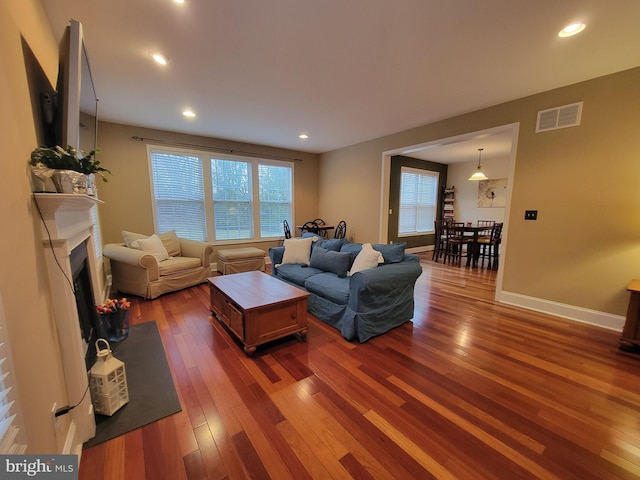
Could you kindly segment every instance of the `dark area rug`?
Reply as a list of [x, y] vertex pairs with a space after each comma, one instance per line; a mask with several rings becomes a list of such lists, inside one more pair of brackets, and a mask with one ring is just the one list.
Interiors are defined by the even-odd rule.
[[96, 415], [96, 436], [85, 443], [83, 448], [89, 448], [157, 420], [180, 411], [181, 407], [166, 357], [156, 321], [131, 325], [128, 338], [111, 346], [113, 356], [125, 363], [129, 402], [111, 416]]

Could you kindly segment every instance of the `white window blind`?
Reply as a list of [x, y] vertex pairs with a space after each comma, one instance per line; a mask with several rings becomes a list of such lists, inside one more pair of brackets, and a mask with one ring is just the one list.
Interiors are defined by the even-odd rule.
[[151, 150], [152, 186], [153, 190], [156, 227], [159, 233], [175, 230], [177, 236], [201, 241], [206, 240], [206, 224], [202, 161], [200, 157], [192, 155], [155, 151]]
[[419, 234], [433, 231], [437, 210], [438, 173], [434, 172], [406, 167], [401, 167], [400, 205], [399, 218], [399, 235]]
[[259, 191], [260, 213], [260, 233], [261, 237], [270, 237], [281, 236], [283, 233], [283, 221], [286, 219], [291, 225], [292, 221], [292, 167], [266, 164], [259, 164]]
[[215, 240], [249, 239], [253, 237], [253, 218], [251, 174], [251, 164], [247, 162], [217, 159], [211, 159], [212, 195], [214, 206], [214, 218]]
[[0, 294], [0, 454], [23, 454], [26, 450], [26, 442], [24, 429], [20, 428], [19, 405], [17, 391], [15, 387], [15, 381], [12, 375], [13, 371], [11, 360], [11, 354], [9, 346], [9, 340], [6, 329], [6, 322], [2, 300], [2, 296]]

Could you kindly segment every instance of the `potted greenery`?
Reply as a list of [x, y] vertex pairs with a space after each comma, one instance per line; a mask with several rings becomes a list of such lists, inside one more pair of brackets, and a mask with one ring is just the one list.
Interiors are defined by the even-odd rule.
[[107, 179], [104, 174], [112, 172], [100, 165], [100, 161], [96, 157], [97, 150], [93, 150], [88, 153], [70, 146], [65, 149], [59, 146], [53, 147], [38, 147], [31, 154], [30, 165], [35, 176], [44, 181], [51, 177], [58, 193], [79, 193], [91, 195], [95, 195], [95, 174], [100, 175], [105, 183]]

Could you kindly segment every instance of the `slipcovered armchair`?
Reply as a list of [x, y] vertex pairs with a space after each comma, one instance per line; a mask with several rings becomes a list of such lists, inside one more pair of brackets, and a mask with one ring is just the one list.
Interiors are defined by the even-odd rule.
[[165, 293], [176, 291], [202, 283], [211, 275], [210, 261], [214, 246], [205, 242], [186, 239], [177, 237], [174, 231], [148, 237], [144, 235], [123, 231], [124, 243], [104, 245], [103, 253], [110, 261], [114, 289], [123, 293], [132, 294], [151, 300]]

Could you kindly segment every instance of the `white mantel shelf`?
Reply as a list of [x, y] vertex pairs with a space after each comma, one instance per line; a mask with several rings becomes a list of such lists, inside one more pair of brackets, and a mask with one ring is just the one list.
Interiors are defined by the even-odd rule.
[[48, 234], [52, 240], [71, 239], [81, 231], [87, 228], [91, 228], [91, 222], [90, 209], [97, 204], [103, 204], [104, 202], [94, 197], [82, 194], [42, 193], [34, 193], [34, 197], [37, 207], [43, 218]]

